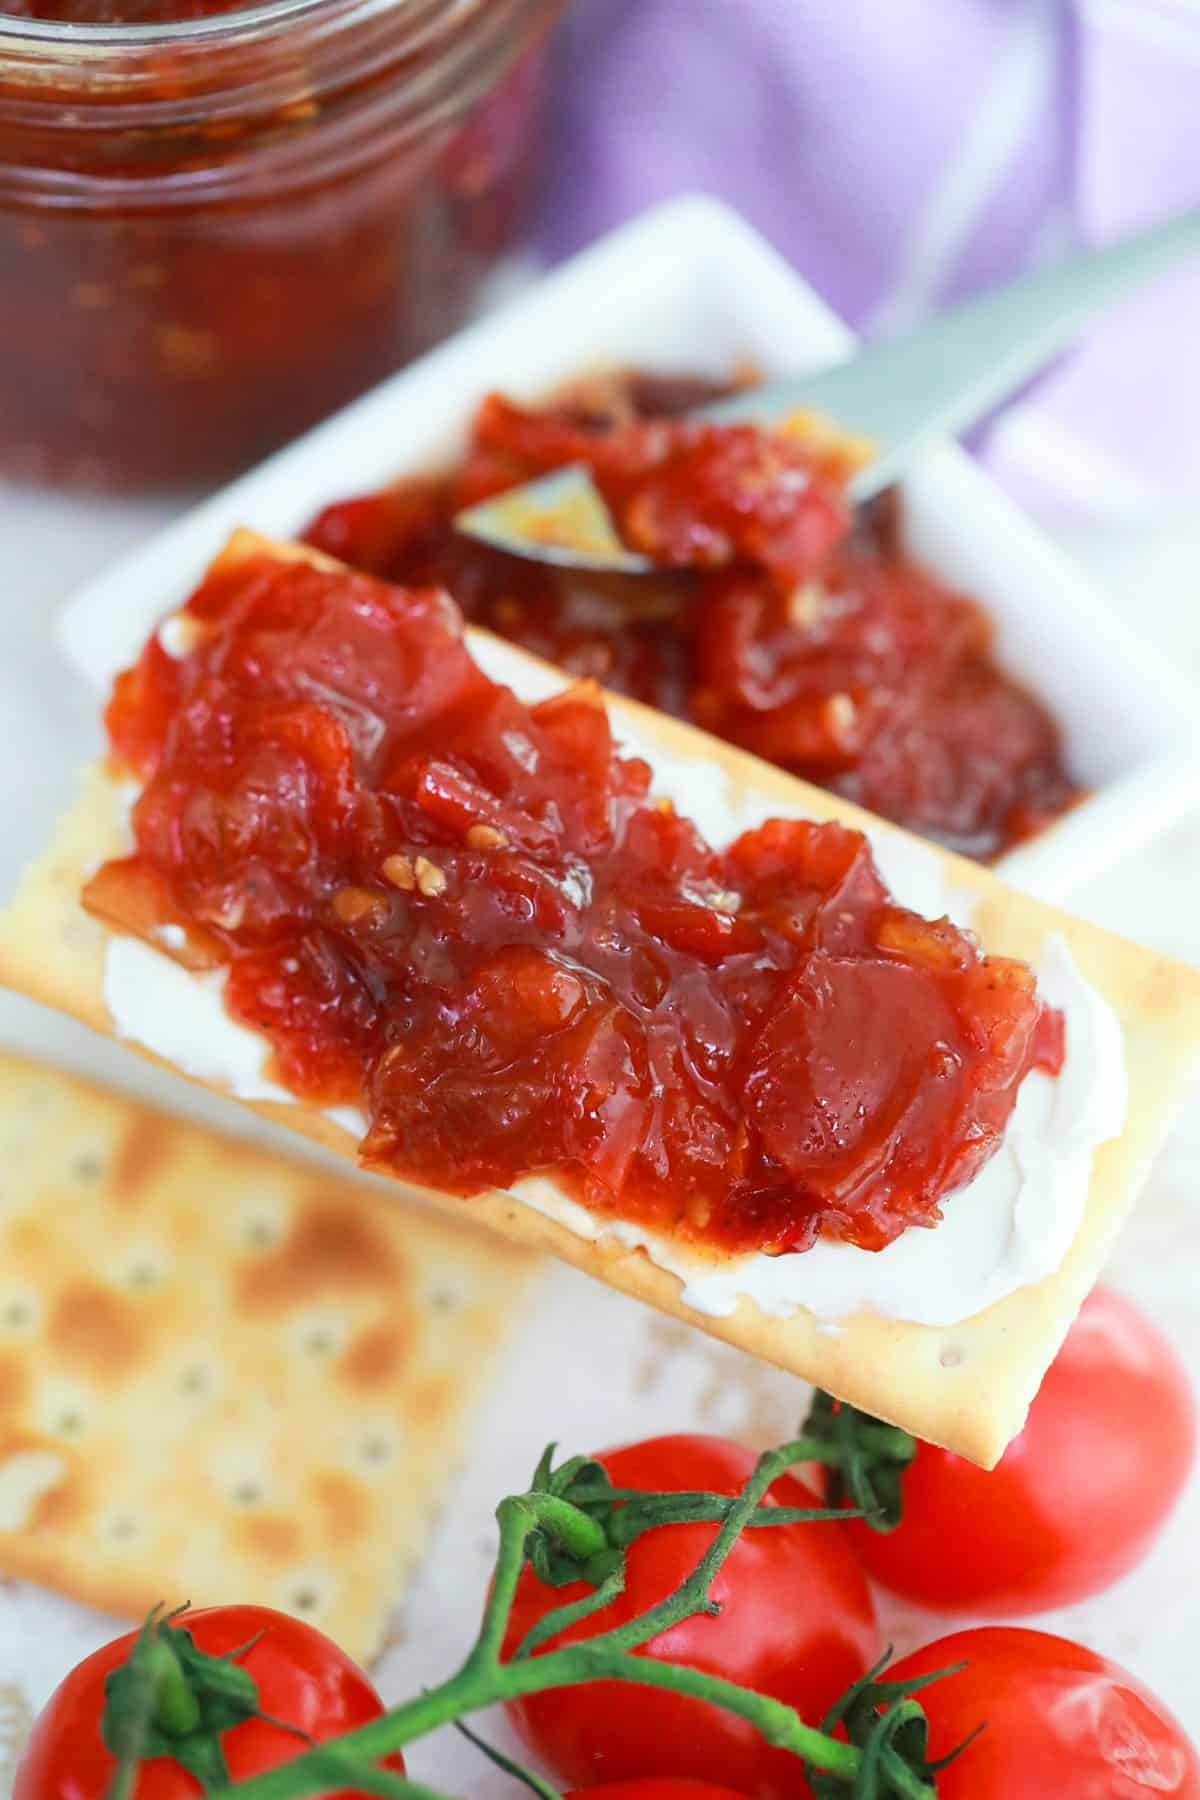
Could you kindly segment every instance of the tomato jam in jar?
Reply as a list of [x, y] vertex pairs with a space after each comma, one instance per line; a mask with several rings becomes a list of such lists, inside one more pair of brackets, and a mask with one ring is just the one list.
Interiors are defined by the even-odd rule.
[[132, 491], [213, 482], [294, 435], [456, 327], [512, 234], [532, 167], [545, 38], [563, 0], [282, 0], [250, 10], [230, 10], [226, 0], [9, 0], [0, 31], [0, 472], [21, 479]]

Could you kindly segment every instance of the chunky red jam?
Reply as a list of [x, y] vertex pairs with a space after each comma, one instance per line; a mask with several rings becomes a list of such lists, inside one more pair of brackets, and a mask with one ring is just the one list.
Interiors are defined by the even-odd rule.
[[57, 23], [90, 25], [163, 24], [209, 17], [243, 8], [247, 0], [5, 0], [4, 12], [12, 17], [43, 20]]
[[[468, 617], [571, 670], [693, 721], [803, 777], [969, 855], [989, 859], [1046, 826], [1079, 796], [1064, 767], [1059, 732], [1045, 708], [995, 664], [992, 623], [982, 607], [948, 588], [904, 554], [894, 497], [851, 516], [842, 494], [847, 465], [834, 448], [748, 430], [665, 423], [671, 413], [709, 396], [706, 387], [631, 377], [540, 412], [528, 412], [492, 395], [478, 413], [468, 459], [445, 479], [410, 483], [326, 509], [310, 528], [309, 541], [367, 570], [405, 583], [437, 581], [448, 585]], [[577, 459], [590, 463], [628, 544], [655, 557], [661, 576], [621, 578], [568, 575], [506, 556], [455, 534], [448, 521], [460, 505]]]
[[445, 594], [258, 556], [218, 569], [187, 604], [196, 642], [181, 661], [152, 638], [137, 665], [118, 680], [107, 718], [115, 753], [145, 785], [133, 813], [136, 854], [101, 870], [85, 896], [91, 909], [129, 931], [181, 924], [192, 964], [227, 967], [230, 1012], [270, 1038], [278, 1078], [308, 1101], [366, 1106], [365, 1162], [460, 1194], [550, 1171], [587, 1205], [730, 1250], [803, 1251], [820, 1232], [878, 1249], [911, 1224], [935, 1224], [941, 1200], [989, 1159], [1028, 1070], [1061, 1066], [1062, 1018], [1042, 1005], [1026, 965], [986, 956], [949, 921], [927, 922], [891, 899], [862, 835], [833, 824], [773, 821], [717, 851], [661, 797], [646, 762], [618, 756], [597, 689], [584, 683], [531, 708], [483, 675], [461, 640], [459, 615]]
[[137, 491], [210, 485], [288, 440], [452, 331], [475, 304], [482, 282], [514, 237], [538, 165], [540, 105], [548, 71], [544, 41], [563, 0], [319, 0], [245, 8], [248, 0], [0, 0], [0, 476], [76, 487]]

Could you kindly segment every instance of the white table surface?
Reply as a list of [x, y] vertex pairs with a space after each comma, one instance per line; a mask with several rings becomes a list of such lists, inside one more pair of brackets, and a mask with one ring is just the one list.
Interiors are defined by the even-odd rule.
[[[501, 1494], [522, 1487], [546, 1439], [580, 1450], [691, 1425], [767, 1442], [793, 1430], [805, 1401], [799, 1384], [649, 1312], [571, 1271], [547, 1268], [535, 1307], [513, 1341], [466, 1473], [457, 1482], [425, 1569], [397, 1610], [392, 1642], [375, 1674], [385, 1696], [398, 1700], [449, 1670], [472, 1636], [491, 1554], [491, 1509]], [[84, 692], [57, 659], [50, 636], [55, 611], [72, 586], [170, 515], [168, 504], [86, 503], [0, 488], [0, 751], [6, 758], [4, 826], [0, 842], [0, 895], [6, 895], [23, 861], [44, 839], [95, 733]], [[1200, 1477], [1196, 1478], [1161, 1544], [1142, 1567], [1104, 1597], [1037, 1622], [1086, 1642], [1135, 1668], [1200, 1740], [1200, 1689], [1195, 1678], [1195, 1643], [1200, 1627]], [[1193, 1097], [1114, 1259], [1110, 1279], [1152, 1310], [1200, 1376], [1200, 1318], [1194, 1273], [1200, 1253], [1200, 1106]], [[1138, 531], [1074, 530], [1061, 534], [1111, 597], [1200, 680], [1200, 504], [1188, 514]], [[8, 1791], [9, 1744], [75, 1659], [112, 1634], [113, 1624], [51, 1594], [0, 1579], [0, 1795]], [[1164, 951], [1200, 964], [1200, 793], [1195, 814], [1152, 849], [1076, 899], [1077, 910]], [[0, 993], [0, 1040], [118, 1082], [231, 1129], [247, 1129], [243, 1115], [52, 1015]], [[480, 1800], [519, 1792], [452, 1733], [442, 1733], [409, 1758], [414, 1775]], [[901, 1650], [940, 1634], [940, 1621], [882, 1602], [883, 1621]]]

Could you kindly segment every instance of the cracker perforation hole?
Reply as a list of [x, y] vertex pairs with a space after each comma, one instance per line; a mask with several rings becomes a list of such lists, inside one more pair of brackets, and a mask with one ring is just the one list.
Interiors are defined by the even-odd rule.
[[117, 1549], [132, 1549], [144, 1535], [143, 1521], [134, 1513], [126, 1509], [116, 1509], [104, 1515], [99, 1526], [99, 1534], [104, 1542]]
[[18, 1292], [9, 1294], [0, 1300], [0, 1330], [15, 1333], [27, 1333], [33, 1331], [38, 1325], [40, 1313], [38, 1302], [33, 1295]]

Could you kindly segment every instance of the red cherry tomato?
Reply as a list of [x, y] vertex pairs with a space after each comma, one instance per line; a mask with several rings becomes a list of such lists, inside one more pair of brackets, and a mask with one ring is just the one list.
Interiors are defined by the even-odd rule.
[[[690, 1665], [785, 1701], [813, 1724], [877, 1655], [877, 1630], [869, 1591], [839, 1523], [801, 1523], [748, 1530], [736, 1543], [713, 1585], [720, 1615], [692, 1617], [653, 1639], [638, 1654]], [[528, 1743], [563, 1780], [580, 1786], [658, 1776], [689, 1777], [734, 1788], [759, 1800], [787, 1800], [810, 1793], [796, 1757], [768, 1748], [751, 1725], [703, 1701], [624, 1683], [600, 1682], [526, 1697], [510, 1704], [510, 1713]], [[730, 1495], [738, 1492], [753, 1469], [755, 1456], [743, 1447], [716, 1437], [675, 1434], [607, 1452], [599, 1456], [615, 1486], [667, 1491], [704, 1490]], [[637, 1539], [628, 1552], [625, 1592], [609, 1605], [552, 1640], [550, 1647], [576, 1642], [631, 1619], [665, 1597], [692, 1571], [717, 1531], [707, 1524], [659, 1526]], [[518, 1588], [505, 1646], [510, 1653], [543, 1614], [589, 1593], [582, 1583], [551, 1589], [526, 1568]], [[770, 1503], [817, 1505], [811, 1492], [789, 1474], [769, 1490]]]
[[985, 1719], [986, 1727], [975, 1741], [937, 1777], [938, 1800], [1200, 1800], [1200, 1759], [1179, 1725], [1156, 1698], [1132, 1676], [1102, 1656], [1068, 1640], [1023, 1628], [987, 1627], [952, 1634], [928, 1645], [887, 1672], [889, 1680], [904, 1680], [965, 1660], [969, 1667], [918, 1692], [930, 1723], [929, 1754], [933, 1760], [947, 1754]]
[[746, 1800], [730, 1789], [687, 1779], [649, 1779], [609, 1784], [591, 1788], [574, 1790], [565, 1796], [565, 1800]]
[[1088, 1298], [1035, 1398], [1024, 1428], [991, 1473], [923, 1442], [904, 1478], [902, 1523], [887, 1536], [851, 1521], [853, 1548], [871, 1576], [890, 1589], [931, 1608], [1020, 1614], [1070, 1604], [1109, 1586], [1145, 1556], [1178, 1499], [1193, 1461], [1196, 1441], [1195, 1407], [1186, 1372], [1162, 1335], [1126, 1299], [1098, 1288]]
[[[248, 1604], [189, 1612], [178, 1619], [205, 1653], [218, 1657], [262, 1634], [238, 1661], [255, 1679], [259, 1709], [320, 1743], [377, 1717], [384, 1707], [366, 1676], [331, 1640], [310, 1625], [273, 1610]], [[12, 1800], [105, 1800], [116, 1764], [100, 1737], [106, 1676], [127, 1660], [137, 1633], [129, 1633], [88, 1656], [67, 1676], [38, 1717], [16, 1776]], [[294, 1759], [305, 1747], [300, 1737], [260, 1718], [251, 1718], [233, 1727], [220, 1740], [234, 1781]], [[159, 1757], [141, 1765], [132, 1800], [190, 1800], [202, 1793], [201, 1784], [172, 1759]], [[403, 1773], [404, 1761], [397, 1752], [384, 1766]], [[361, 1796], [346, 1792], [336, 1800], [361, 1800]]]

